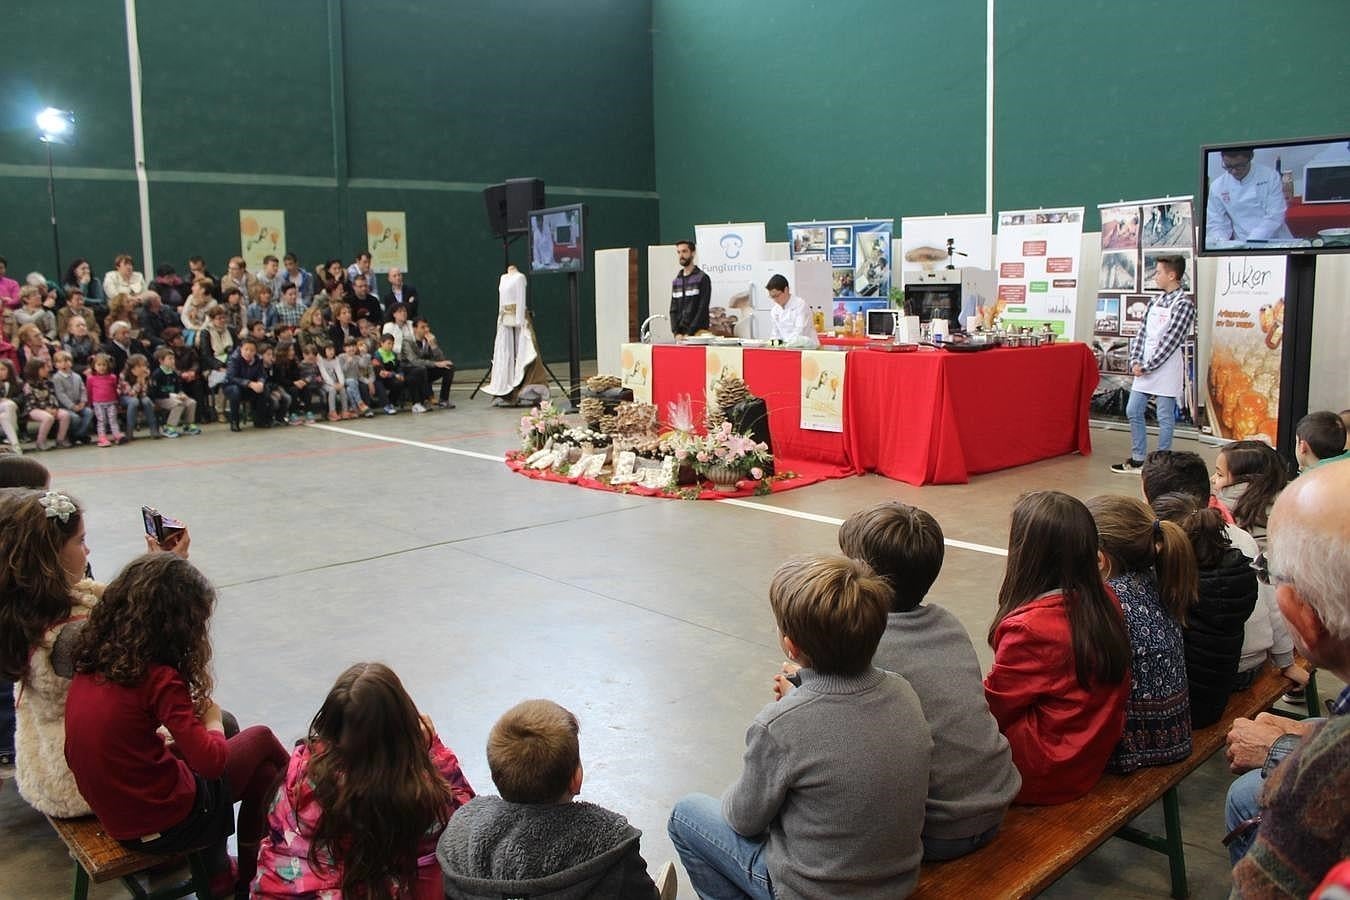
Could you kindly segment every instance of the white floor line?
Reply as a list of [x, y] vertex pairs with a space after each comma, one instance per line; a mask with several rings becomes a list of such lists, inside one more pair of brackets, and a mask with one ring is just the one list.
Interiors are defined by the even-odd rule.
[[501, 463], [505, 461], [505, 456], [465, 450], [418, 441], [365, 432], [347, 428], [317, 423], [309, 423], [306, 427], [313, 428], [380, 441], [410, 446], [448, 454], [457, 455]]
[[[348, 428], [310, 422], [306, 427], [420, 448], [438, 452], [497, 462], [504, 462], [504, 456], [465, 450], [423, 442], [360, 431]], [[843, 519], [758, 503], [741, 499], [729, 498], [717, 502], [728, 505], [835, 526], [842, 525]], [[999, 556], [1007, 556], [1007, 549], [950, 539], [943, 542], [950, 547]]]
[[[741, 499], [730, 498], [718, 501], [723, 504], [736, 506], [819, 523], [838, 526], [843, 524], [843, 519], [774, 506]], [[945, 546], [1005, 557], [1008, 555], [1006, 549], [951, 539], [944, 539]]]

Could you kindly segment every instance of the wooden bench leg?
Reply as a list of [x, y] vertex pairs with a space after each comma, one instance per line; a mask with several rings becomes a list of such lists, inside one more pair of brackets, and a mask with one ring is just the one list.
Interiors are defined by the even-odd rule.
[[72, 900], [87, 900], [89, 888], [89, 877], [78, 861], [74, 861], [74, 876], [72, 892]]
[[189, 880], [150, 891], [143, 887], [135, 875], [129, 875], [122, 878], [124, 885], [136, 900], [177, 900], [184, 897], [195, 896], [200, 900], [213, 900], [211, 892], [211, 874], [201, 851], [196, 851], [186, 854], [190, 872]]
[[1179, 807], [1179, 796], [1175, 785], [1164, 793], [1162, 798], [1165, 828], [1165, 836], [1157, 836], [1128, 824], [1116, 832], [1116, 836], [1136, 844], [1168, 856], [1172, 888], [1171, 896], [1177, 900], [1184, 900], [1189, 894], [1185, 864], [1184, 847], [1181, 831]]
[[1167, 849], [1172, 885], [1172, 897], [1176, 900], [1184, 900], [1189, 894], [1185, 862], [1184, 847], [1181, 832], [1178, 789], [1174, 786], [1163, 795], [1163, 803]]
[[1325, 715], [1317, 686], [1315, 670], [1310, 673], [1308, 682], [1305, 688], [1305, 703], [1308, 717], [1317, 717]]

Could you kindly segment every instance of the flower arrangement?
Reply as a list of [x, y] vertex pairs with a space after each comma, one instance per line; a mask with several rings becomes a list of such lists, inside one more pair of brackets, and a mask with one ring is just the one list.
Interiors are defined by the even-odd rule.
[[534, 451], [542, 448], [550, 438], [555, 438], [567, 430], [568, 426], [563, 412], [554, 406], [551, 401], [546, 400], [521, 418], [519, 431], [521, 436], [523, 450]]
[[742, 478], [748, 475], [752, 479], [758, 481], [764, 477], [764, 468], [773, 459], [766, 446], [747, 435], [735, 432], [730, 422], [723, 422], [718, 428], [706, 435], [678, 433], [668, 438], [670, 448], [678, 463], [688, 463], [701, 475], [715, 479], [718, 470], [728, 471]]
[[597, 449], [602, 449], [609, 446], [613, 440], [613, 436], [602, 431], [586, 426], [579, 426], [565, 429], [555, 439], [555, 444], [559, 443], [579, 447], [587, 445]]

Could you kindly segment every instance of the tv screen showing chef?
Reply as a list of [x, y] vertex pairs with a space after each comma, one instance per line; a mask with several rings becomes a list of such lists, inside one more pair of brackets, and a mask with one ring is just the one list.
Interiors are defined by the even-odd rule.
[[1209, 146], [1204, 148], [1202, 252], [1220, 254], [1350, 252], [1350, 135], [1292, 141]]
[[583, 231], [585, 215], [584, 206], [580, 204], [530, 211], [529, 215], [531, 254], [531, 274], [562, 272], [581, 272], [585, 267], [585, 248]]

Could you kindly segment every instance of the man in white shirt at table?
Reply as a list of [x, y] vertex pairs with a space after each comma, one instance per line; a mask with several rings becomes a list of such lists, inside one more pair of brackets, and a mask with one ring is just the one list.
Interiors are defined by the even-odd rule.
[[773, 330], [772, 337], [782, 341], [790, 348], [803, 349], [815, 349], [819, 347], [819, 341], [814, 325], [812, 313], [803, 299], [790, 293], [788, 281], [782, 274], [775, 274], [767, 281], [766, 288], [774, 304], [771, 313]]
[[1254, 151], [1250, 148], [1230, 148], [1222, 151], [1220, 155], [1224, 172], [1211, 182], [1206, 209], [1206, 241], [1228, 241], [1259, 242], [1289, 240], [1293, 237], [1285, 222], [1287, 204], [1282, 187], [1280, 174], [1271, 168], [1254, 162]]

